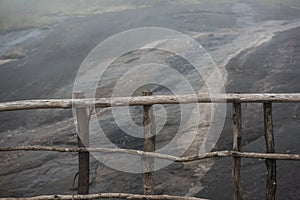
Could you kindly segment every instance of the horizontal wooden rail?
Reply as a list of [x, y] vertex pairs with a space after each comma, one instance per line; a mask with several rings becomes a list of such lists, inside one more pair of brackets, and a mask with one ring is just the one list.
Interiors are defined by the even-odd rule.
[[79, 200], [84, 199], [88, 200], [93, 199], [101, 199], [114, 198], [131, 199], [135, 199], [156, 200], [208, 200], [206, 199], [193, 197], [164, 195], [141, 195], [137, 194], [117, 193], [101, 193], [99, 194], [79, 195], [47, 195], [31, 197], [19, 198], [0, 198], [0, 200]]
[[158, 153], [148, 152], [138, 150], [126, 149], [99, 148], [66, 148], [62, 147], [40, 146], [19, 146], [17, 147], [0, 147], [0, 152], [15, 151], [45, 151], [68, 152], [90, 152], [109, 153], [113, 153], [130, 154], [144, 156], [153, 157], [161, 159], [164, 159], [177, 162], [188, 162], [200, 160], [208, 158], [217, 157], [235, 157], [248, 158], [265, 159], [288, 160], [300, 160], [300, 154], [292, 154], [270, 153], [266, 153], [244, 152], [232, 151], [228, 150], [220, 151], [210, 152], [206, 154], [201, 154], [192, 156], [182, 157], [178, 157], [170, 155]]
[[126, 106], [128, 105], [133, 106], [142, 105], [165, 104], [176, 104], [199, 103], [220, 103], [224, 102], [229, 103], [235, 102], [248, 103], [262, 103], [266, 102], [281, 103], [300, 103], [300, 93], [283, 94], [273, 94], [269, 93], [255, 94], [234, 94], [226, 93], [228, 94], [209, 95], [205, 94], [191, 95], [176, 95], [178, 96], [170, 95], [144, 96], [130, 97], [101, 98], [91, 99], [57, 99], [35, 100], [26, 100], [0, 103], [0, 112], [7, 111], [21, 110], [38, 109], [60, 109], [69, 109], [73, 107], [79, 108], [80, 107], [92, 107], [94, 106], [99, 108], [103, 107]]

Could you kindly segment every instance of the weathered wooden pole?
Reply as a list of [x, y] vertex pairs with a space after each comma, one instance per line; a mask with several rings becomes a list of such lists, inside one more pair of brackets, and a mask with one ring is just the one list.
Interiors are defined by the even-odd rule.
[[[146, 105], [144, 106], [143, 107], [143, 116], [144, 136], [144, 151], [149, 152], [154, 152], [155, 150], [155, 123], [153, 113], [152, 105]], [[143, 181], [143, 191], [145, 195], [149, 195], [154, 194], [154, 158], [146, 157], [142, 157], [142, 165], [143, 173], [142, 177]], [[147, 91], [143, 91], [143, 96], [151, 96], [153, 92]]]
[[[239, 153], [242, 149], [242, 135], [241, 131], [242, 127], [241, 102], [234, 102], [233, 105], [233, 114], [232, 118], [233, 128], [233, 151], [238, 151]], [[233, 186], [234, 196], [234, 200], [241, 200], [242, 198], [242, 190], [240, 174], [241, 166], [241, 159], [242, 158], [233, 156], [232, 163], [232, 177], [233, 183], [232, 181]]]
[[[264, 128], [265, 132], [266, 152], [269, 153], [275, 153], [275, 146], [273, 130], [272, 111], [272, 104], [270, 101], [269, 103], [265, 103], [263, 104], [264, 110]], [[266, 187], [266, 199], [269, 200], [275, 200], [276, 190], [277, 185], [276, 176], [276, 160], [274, 159], [266, 159], [267, 174]]]
[[[0, 102], [0, 112], [9, 111], [19, 110], [40, 109], [68, 109], [76, 107], [91, 107], [102, 108], [106, 107], [127, 106], [139, 106], [143, 105], [166, 104], [182, 104], [195, 103], [195, 94], [186, 94], [184, 95], [158, 95], [145, 98], [141, 96], [131, 97], [118, 97], [108, 98], [86, 99], [79, 100], [73, 101], [73, 99], [54, 99], [32, 100], [26, 100], [7, 102]], [[226, 93], [228, 94], [215, 95], [211, 96], [210, 94], [197, 94], [197, 103], [232, 103], [238, 101], [242, 103], [262, 103], [271, 101], [277, 103], [300, 103], [300, 93], [284, 94], [275, 94], [271, 93], [257, 94], [238, 94]]]
[[[78, 147], [88, 148], [89, 144], [89, 119], [88, 108], [76, 108], [77, 125], [78, 137], [77, 135], [78, 141]], [[78, 153], [79, 159], [79, 165], [78, 184], [78, 194], [88, 194], [89, 192], [89, 152], [80, 152]], [[72, 95], [74, 99], [81, 99], [85, 98], [83, 93], [81, 92], [76, 92]]]

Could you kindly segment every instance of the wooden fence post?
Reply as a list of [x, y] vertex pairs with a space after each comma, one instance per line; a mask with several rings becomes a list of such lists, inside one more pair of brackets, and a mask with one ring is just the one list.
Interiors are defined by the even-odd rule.
[[[76, 108], [77, 126], [78, 134], [77, 139], [78, 137], [78, 147], [88, 147], [89, 145], [89, 119], [88, 108]], [[78, 194], [88, 194], [89, 192], [89, 152], [79, 152], [78, 154], [79, 158], [79, 162], [78, 187]], [[74, 99], [81, 99], [85, 98], [83, 93], [81, 92], [76, 92], [72, 95]]]
[[[152, 105], [145, 105], [147, 106], [143, 106], [143, 116], [144, 136], [144, 151], [149, 152], [154, 152], [155, 150], [155, 123], [153, 113]], [[145, 195], [149, 195], [154, 194], [154, 158], [150, 158], [142, 157], [142, 165], [143, 173], [142, 177], [143, 181], [143, 191]], [[151, 96], [153, 92], [147, 91], [143, 91], [143, 96]]]
[[[242, 135], [241, 133], [242, 125], [241, 106], [241, 102], [234, 102], [233, 105], [233, 114], [232, 118], [233, 128], [233, 151], [241, 151], [242, 149]], [[234, 200], [241, 200], [242, 198], [242, 190], [240, 174], [241, 166], [241, 158], [239, 157], [234, 157], [233, 155], [232, 164], [232, 175], [234, 196]]]
[[[266, 152], [269, 153], [275, 153], [275, 146], [273, 130], [272, 111], [272, 104], [273, 103], [269, 102], [263, 104], [264, 110], [264, 128], [265, 132]], [[276, 176], [276, 160], [268, 159], [266, 159], [267, 174], [266, 187], [266, 199], [269, 200], [275, 200], [276, 190], [277, 185]]]

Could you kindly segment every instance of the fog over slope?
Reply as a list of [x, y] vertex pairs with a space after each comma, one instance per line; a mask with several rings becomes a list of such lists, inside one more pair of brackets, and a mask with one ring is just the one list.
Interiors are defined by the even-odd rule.
[[[300, 37], [300, 4], [298, 0], [167, 0], [51, 0], [47, 1], [35, 0], [0, 0], [0, 102], [28, 99], [71, 98], [74, 81], [80, 65], [92, 49], [98, 44], [117, 33], [140, 27], [160, 27], [172, 29], [188, 35], [200, 43], [210, 55], [222, 75], [227, 92], [253, 93], [268, 92], [282, 93], [287, 92], [299, 92]], [[73, 194], [72, 182], [77, 170], [77, 154], [46, 152], [0, 152], [0, 197], [19, 197], [49, 194]], [[0, 146], [39, 145], [70, 147], [77, 147], [77, 136], [71, 110], [33, 110], [0, 113]], [[188, 163], [174, 163], [167, 167], [155, 172], [155, 194], [162, 194], [196, 196], [211, 199], [232, 199], [230, 158], [220, 158]], [[131, 69], [145, 62], [158, 62], [163, 63], [180, 72], [200, 91], [203, 86], [203, 81], [188, 62], [173, 54], [160, 51], [133, 51], [115, 60], [106, 72], [106, 76], [98, 86], [97, 97], [108, 97], [112, 95], [113, 87], [121, 76]], [[141, 193], [141, 175], [121, 172], [108, 167], [91, 156], [90, 193], [109, 192], [118, 192]], [[274, 130], [278, 152], [299, 153], [299, 124], [300, 108], [298, 104], [284, 105], [274, 104]], [[263, 135], [262, 104], [248, 104], [243, 106], [243, 150], [264, 152], [265, 148]], [[264, 199], [266, 170], [263, 160], [243, 159], [242, 168], [242, 182], [244, 189], [245, 199]], [[298, 199], [300, 189], [299, 162], [279, 161], [277, 199]], [[108, 137], [117, 147], [136, 149], [143, 149], [143, 141], [127, 134], [116, 125], [110, 109], [97, 110], [98, 119]], [[170, 141], [178, 129], [180, 112], [175, 105], [164, 106], [169, 113], [166, 124], [157, 137], [157, 148], [163, 147]], [[230, 149], [232, 144], [231, 105], [228, 105], [225, 125], [220, 138], [214, 150]], [[196, 140], [186, 154], [193, 155], [198, 149], [202, 134], [207, 130], [209, 122], [202, 118]], [[163, 83], [174, 81], [173, 85], [181, 83], [164, 71], [160, 71], [157, 75], [157, 80]], [[141, 124], [141, 107], [132, 107], [131, 116], [137, 124]], [[139, 88], [136, 93], [149, 86], [157, 95], [171, 92], [162, 87], [150, 85]], [[97, 76], [92, 69], [85, 71], [87, 86], [91, 77]], [[162, 47], [167, 44], [158, 40], [155, 44]], [[130, 119], [122, 118], [122, 124], [129, 124]], [[136, 74], [138, 78], [147, 78], [147, 74]], [[175, 47], [181, 48], [183, 44], [173, 43]], [[204, 119], [206, 113], [204, 108], [202, 112]], [[181, 137], [183, 142], [188, 138]], [[207, 70], [208, 75], [213, 71]]]

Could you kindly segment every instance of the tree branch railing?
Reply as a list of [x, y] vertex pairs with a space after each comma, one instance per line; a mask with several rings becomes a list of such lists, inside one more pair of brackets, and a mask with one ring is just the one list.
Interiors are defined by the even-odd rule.
[[[193, 200], [199, 200], [202, 198], [190, 197], [184, 197], [164, 195], [153, 195], [154, 192], [153, 173], [143, 173], [143, 181], [144, 195], [135, 194], [113, 193], [88, 194], [89, 174], [89, 152], [131, 154], [141, 156], [144, 169], [152, 166], [154, 158], [164, 159], [176, 162], [189, 162], [216, 157], [232, 157], [232, 181], [235, 200], [242, 200], [243, 196], [240, 173], [241, 167], [241, 158], [250, 158], [265, 159], [267, 168], [266, 189], [266, 200], [274, 200], [276, 195], [277, 182], [276, 177], [276, 160], [300, 160], [300, 154], [289, 154], [275, 153], [275, 146], [273, 129], [272, 110], [272, 103], [300, 103], [300, 93], [286, 94], [238, 94], [232, 93], [213, 95], [202, 94], [194, 95], [169, 95], [147, 96], [106, 98], [88, 99], [78, 99], [84, 96], [77, 93], [77, 99], [58, 99], [36, 100], [26, 100], [10, 102], [0, 102], [0, 112], [9, 111], [39, 109], [67, 109], [76, 108], [77, 118], [77, 130], [79, 131], [78, 148], [73, 147], [69, 148], [64, 147], [34, 146], [0, 147], [0, 152], [15, 151], [45, 151], [68, 152], [77, 152], [79, 156], [79, 176], [82, 180], [78, 184], [78, 191], [79, 195], [51, 195], [21, 198], [0, 198], [0, 200], [11, 200], [15, 199], [24, 200], [44, 200], [61, 199], [65, 200], [82, 199], [119, 198], [128, 199], [155, 199], [160, 200], [167, 199], [182, 200], [180, 199]], [[187, 104], [189, 103], [233, 103], [232, 115], [233, 133], [233, 150], [215, 151], [204, 154], [185, 157], [178, 157], [170, 155], [155, 153], [155, 137], [151, 136], [153, 130], [148, 124], [155, 121], [151, 112], [151, 107], [155, 104]], [[118, 106], [144, 106], [144, 124], [145, 132], [144, 151], [128, 149], [93, 148], [83, 145], [89, 142], [80, 141], [88, 139], [88, 109], [92, 107], [100, 108], [113, 107]], [[264, 123], [266, 147], [266, 153], [248, 152], [242, 152], [242, 126], [241, 103], [263, 103], [264, 107]]]
[[83, 107], [93, 107], [100, 108], [122, 106], [138, 106], [143, 105], [166, 104], [177, 104], [200, 103], [232, 103], [236, 102], [245, 103], [263, 103], [267, 102], [278, 103], [300, 103], [300, 93], [286, 94], [244, 94], [226, 93], [228, 94], [209, 95], [205, 94], [191, 95], [165, 95], [147, 96], [125, 97], [104, 98], [88, 99], [58, 99], [36, 100], [25, 100], [9, 102], [0, 102], [0, 112], [9, 111], [19, 110], [42, 109], [67, 109]]
[[142, 200], [207, 200], [207, 199], [192, 197], [173, 196], [169, 195], [143, 195], [137, 194], [117, 193], [101, 193], [99, 194], [79, 195], [47, 195], [31, 197], [19, 198], [1, 198], [1, 200], [81, 200], [83, 199], [88, 200], [97, 199], [118, 198], [136, 200], [144, 199]]
[[300, 154], [293, 154], [271, 153], [267, 153], [245, 152], [233, 151], [229, 150], [217, 151], [191, 156], [179, 157], [166, 154], [156, 153], [130, 149], [123, 149], [101, 148], [77, 148], [73, 147], [69, 148], [65, 147], [41, 146], [17, 146], [15, 147], [0, 147], [0, 152], [17, 151], [48, 151], [66, 153], [89, 152], [112, 154], [128, 154], [141, 156], [168, 160], [176, 162], [189, 162], [201, 160], [209, 158], [218, 157], [234, 157], [249, 158], [260, 159], [283, 160], [300, 160]]

